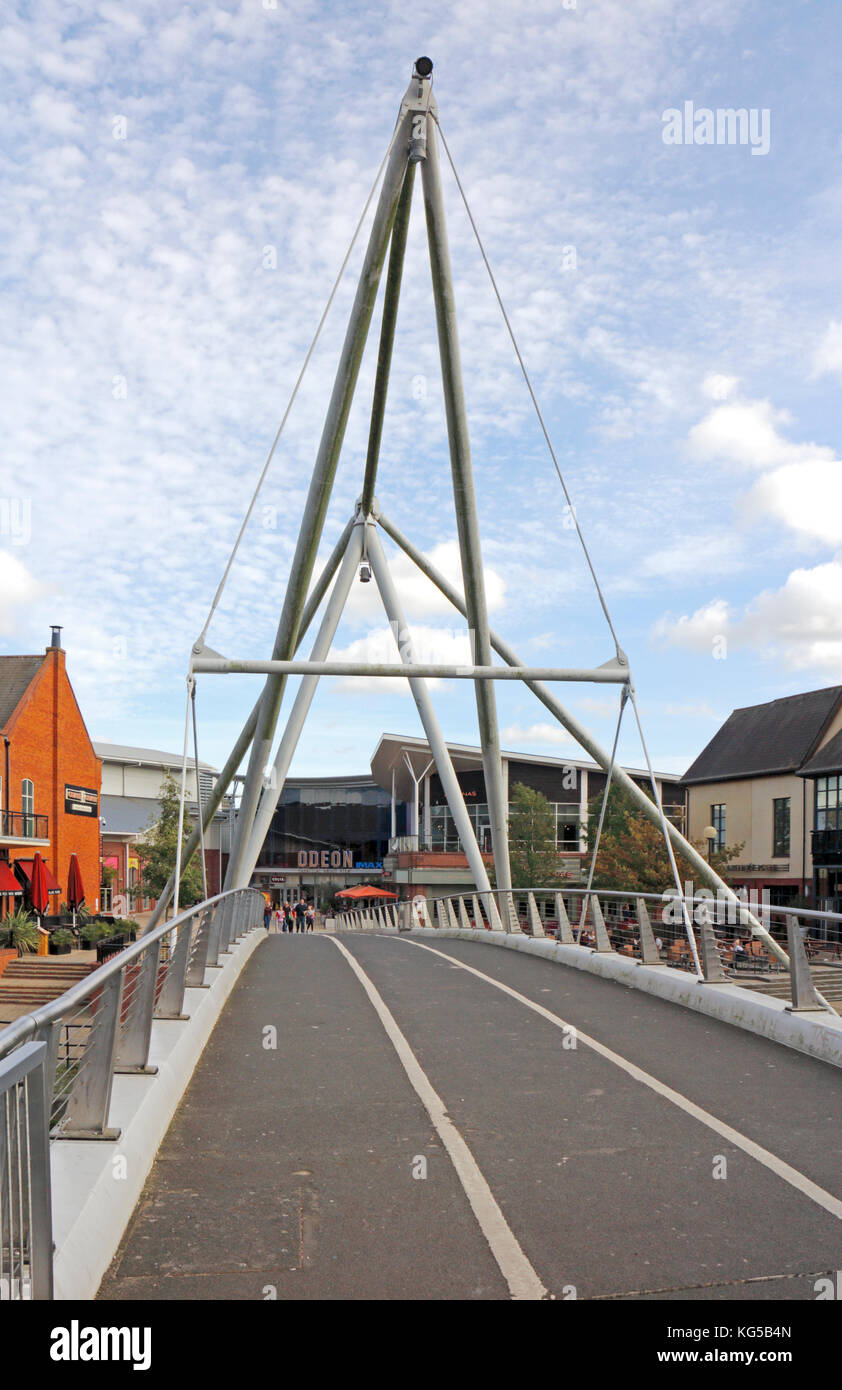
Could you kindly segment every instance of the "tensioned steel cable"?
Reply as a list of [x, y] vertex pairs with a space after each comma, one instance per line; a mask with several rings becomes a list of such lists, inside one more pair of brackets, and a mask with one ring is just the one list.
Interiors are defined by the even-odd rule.
[[[496, 298], [516, 355], [551, 458], [554, 465], [607, 623], [614, 641], [618, 658], [626, 661], [585, 539], [527, 369], [465, 192], [436, 113], [432, 113], [434, 119]], [[630, 679], [626, 688], [631, 699], [663, 832], [668, 855], [679, 897], [682, 893], [677, 866], [644, 735], [633, 684]], [[693, 957], [700, 975], [701, 971], [687, 908], [682, 899], [683, 914]], [[613, 770], [614, 752], [609, 766]], [[606, 808], [603, 802], [602, 815]]]
[[615, 628], [569, 492], [529, 375], [474, 218], [437, 115], [432, 112], [436, 125], [484, 263], [539, 422], [551, 458], [557, 472], [576, 531], [597, 592], [598, 597], [615, 645], [618, 657], [622, 658], [623, 654]]
[[213, 616], [222, 596], [231, 569], [288, 418], [322, 331], [325, 322], [341, 282], [387, 161], [392, 151], [400, 125], [399, 116], [390, 142], [381, 162], [344, 258], [304, 360], [262, 470], [200, 635], [196, 645], [203, 645]]
[[192, 712], [192, 719], [196, 788], [201, 862], [204, 899], [208, 898], [207, 876], [204, 835], [204, 810], [201, 786], [199, 761], [196, 704], [196, 683], [194, 679], [190, 692]]
[[577, 938], [577, 945], [580, 940], [591, 892], [605, 815], [606, 811], [624, 710], [630, 688], [626, 683], [621, 689], [618, 717], [600, 812], [595, 840], [593, 847], [585, 895], [583, 900]]
[[634, 686], [630, 680], [629, 685], [630, 696], [649, 775], [654, 799], [658, 810], [663, 834], [678, 896], [681, 902], [685, 928], [694, 962], [699, 978], [704, 978], [699, 958], [690, 917], [680, 881], [677, 863], [668, 830], [661, 797], [659, 793], [637, 704]]

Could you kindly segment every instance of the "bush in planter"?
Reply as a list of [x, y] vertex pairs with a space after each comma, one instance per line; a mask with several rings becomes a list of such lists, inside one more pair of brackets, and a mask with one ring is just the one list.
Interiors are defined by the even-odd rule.
[[18, 950], [21, 955], [36, 952], [38, 943], [38, 935], [37, 924], [31, 915], [24, 910], [18, 909], [4, 920], [6, 929], [10, 931], [12, 943]]
[[92, 948], [101, 939], [112, 934], [112, 927], [108, 924], [94, 919], [86, 922], [81, 928], [79, 934], [81, 940], [88, 949]]
[[71, 930], [64, 929], [60, 929], [53, 932], [50, 937], [49, 946], [51, 954], [64, 954], [69, 952], [74, 944], [74, 936]]

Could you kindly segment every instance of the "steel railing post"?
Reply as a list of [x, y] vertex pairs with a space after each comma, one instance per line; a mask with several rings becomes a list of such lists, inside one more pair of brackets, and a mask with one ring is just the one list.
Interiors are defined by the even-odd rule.
[[52, 1296], [52, 1247], [49, 1134], [44, 1076], [47, 1048], [45, 1041], [29, 1041], [0, 1061], [0, 1280], [8, 1279], [8, 1298], [25, 1300], [28, 1294], [30, 1299], [49, 1300]]
[[225, 908], [225, 900], [214, 905], [211, 911], [211, 917], [209, 926], [206, 968], [218, 968], [218, 959], [220, 951], [222, 921]]
[[44, 1046], [41, 1064], [29, 1073], [27, 1080], [30, 1203], [31, 1211], [30, 1238], [31, 1299], [38, 1301], [50, 1301], [53, 1297], [53, 1255], [49, 1121], [49, 1110], [51, 1098], [51, 1084], [47, 1072], [49, 1061], [49, 1046], [35, 1042], [34, 1047]]
[[206, 968], [208, 964], [208, 954], [210, 942], [211, 925], [214, 908], [207, 908], [202, 913], [199, 928], [193, 946], [190, 958], [186, 980], [187, 987], [200, 988], [206, 988], [204, 978]]
[[805, 947], [796, 916], [787, 915], [786, 921], [787, 925], [788, 951], [790, 964], [791, 1004], [785, 1008], [787, 1012], [828, 1011], [813, 983]]
[[641, 947], [641, 963], [645, 965], [654, 965], [659, 966], [663, 964], [660, 957], [646, 905], [642, 897], [636, 897], [635, 904]]
[[554, 905], [557, 924], [556, 941], [568, 945], [575, 945], [575, 940], [562, 893], [558, 890], [554, 895]]
[[115, 1071], [119, 1073], [157, 1073], [157, 1067], [149, 1067], [148, 1060], [153, 1017], [156, 999], [161, 943], [160, 938], [151, 943], [138, 966], [134, 992], [118, 1042]]
[[613, 953], [613, 947], [606, 926], [600, 902], [596, 894], [590, 893], [590, 904], [596, 940], [596, 953]]
[[193, 917], [181, 924], [177, 937], [176, 945], [171, 955], [155, 1013], [155, 1018], [170, 1020], [185, 1020], [190, 1017], [183, 1012], [187, 972], [189, 962]]
[[121, 1131], [107, 1128], [118, 1042], [125, 969], [105, 980], [100, 990], [85, 1048], [79, 1064], [79, 1070], [69, 1089], [64, 1119], [58, 1137], [67, 1139], [77, 1137], [117, 1139]]
[[45, 1059], [43, 1064], [46, 1113], [48, 1132], [51, 1125], [52, 1103], [55, 1089], [58, 1061], [61, 1039], [62, 1024], [61, 1020], [57, 1019], [38, 1028], [35, 1034], [35, 1040], [42, 1041], [46, 1044], [46, 1050]]
[[[710, 920], [707, 904], [703, 902], [701, 909], [701, 918], [698, 922], [700, 931], [701, 963], [704, 983], [717, 984], [730, 983], [723, 968], [716, 941], [713, 926]], [[692, 904], [688, 915], [692, 921], [694, 915]]]
[[223, 904], [223, 911], [220, 928], [219, 956], [229, 954], [231, 949], [232, 918], [234, 905], [234, 898], [233, 894], [226, 898]]
[[532, 937], [542, 938], [546, 935], [542, 921], [533, 892], [530, 890], [527, 897], [527, 907], [528, 919], [532, 932]]

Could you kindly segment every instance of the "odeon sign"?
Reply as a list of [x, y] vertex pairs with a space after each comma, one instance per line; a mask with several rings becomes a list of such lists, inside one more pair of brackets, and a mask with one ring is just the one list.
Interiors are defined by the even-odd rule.
[[297, 861], [299, 869], [353, 869], [353, 851], [328, 850], [316, 851], [303, 851], [298, 851]]
[[338, 850], [306, 851], [302, 850], [297, 852], [297, 866], [299, 870], [377, 870], [382, 871], [382, 861], [354, 861], [352, 850]]

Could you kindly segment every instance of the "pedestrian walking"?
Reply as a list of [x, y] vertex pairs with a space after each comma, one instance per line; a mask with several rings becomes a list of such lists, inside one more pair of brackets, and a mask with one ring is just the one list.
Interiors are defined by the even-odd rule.
[[305, 929], [306, 907], [306, 903], [303, 899], [299, 899], [296, 903], [294, 908], [295, 918], [295, 927], [297, 932], [301, 932]]
[[314, 931], [315, 911], [312, 904], [308, 904], [306, 911], [306, 930], [309, 932]]

